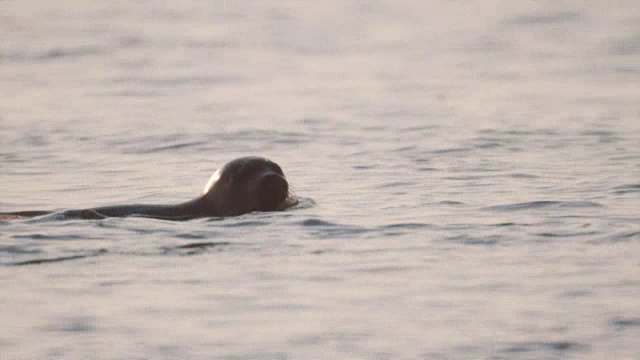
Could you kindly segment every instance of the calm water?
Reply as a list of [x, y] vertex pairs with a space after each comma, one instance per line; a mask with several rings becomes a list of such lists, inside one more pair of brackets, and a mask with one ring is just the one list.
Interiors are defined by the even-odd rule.
[[296, 194], [304, 199], [300, 207], [281, 213], [256, 213], [230, 219], [175, 222], [138, 218], [60, 221], [50, 217], [0, 223], [0, 359], [640, 359], [640, 21], [640, 7], [636, 1], [434, 2], [392, 1], [278, 2], [166, 1], [31, 1], [0, 2], [0, 211], [79, 208], [122, 203], [172, 203], [196, 197], [215, 168], [236, 157], [253, 154], [270, 157], [282, 166]]

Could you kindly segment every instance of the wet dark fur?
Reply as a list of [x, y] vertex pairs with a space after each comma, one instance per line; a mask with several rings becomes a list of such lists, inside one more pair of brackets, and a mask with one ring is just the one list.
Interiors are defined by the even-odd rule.
[[[183, 203], [171, 205], [154, 205], [138, 204], [98, 207], [87, 209], [65, 211], [60, 213], [66, 218], [97, 219], [109, 217], [115, 217], [136, 216], [170, 220], [185, 220], [204, 217], [220, 217], [235, 216], [257, 211], [281, 211], [296, 204], [297, 200], [290, 194], [288, 183], [279, 165], [265, 158], [251, 156], [236, 159], [228, 163], [216, 173], [220, 176], [207, 191], [195, 199]], [[51, 211], [20, 211], [0, 213], [0, 219], [14, 219], [34, 217], [54, 213]]]

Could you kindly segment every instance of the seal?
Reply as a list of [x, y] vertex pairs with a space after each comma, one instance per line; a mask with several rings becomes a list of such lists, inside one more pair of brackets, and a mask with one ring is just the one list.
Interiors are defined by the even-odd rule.
[[[249, 156], [236, 159], [228, 163], [214, 173], [206, 185], [201, 195], [195, 199], [182, 203], [171, 205], [153, 205], [139, 204], [108, 206], [85, 209], [63, 211], [62, 215], [66, 218], [93, 219], [100, 219], [110, 217], [119, 217], [134, 216], [170, 220], [187, 220], [205, 217], [223, 217], [236, 216], [256, 211], [281, 211], [297, 204], [298, 200], [289, 192], [289, 185], [280, 166], [274, 162], [265, 158], [256, 156]], [[0, 213], [0, 220], [27, 218], [55, 213], [51, 211], [19, 211]]]

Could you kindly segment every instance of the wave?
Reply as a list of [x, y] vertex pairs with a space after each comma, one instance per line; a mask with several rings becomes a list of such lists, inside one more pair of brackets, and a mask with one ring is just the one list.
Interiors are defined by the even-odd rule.
[[532, 201], [530, 202], [526, 202], [507, 204], [485, 207], [484, 210], [503, 211], [513, 211], [548, 208], [594, 208], [605, 207], [598, 203], [590, 201]]

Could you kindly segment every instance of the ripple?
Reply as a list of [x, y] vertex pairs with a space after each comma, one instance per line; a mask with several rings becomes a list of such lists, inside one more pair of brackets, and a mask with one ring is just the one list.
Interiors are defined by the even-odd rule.
[[529, 226], [529, 224], [512, 222], [503, 222], [501, 223], [491, 224], [488, 226], [499, 227], [503, 227], [520, 226]]
[[582, 18], [580, 12], [570, 11], [562, 11], [564, 12], [548, 13], [541, 13], [529, 14], [517, 16], [512, 18], [507, 21], [508, 24], [521, 25], [546, 25], [561, 24], [569, 22], [574, 22]]
[[472, 145], [477, 149], [492, 149], [499, 148], [504, 146], [501, 142], [495, 141], [485, 141]]
[[570, 298], [585, 297], [590, 296], [594, 293], [592, 291], [586, 290], [571, 290], [573, 291], [568, 291], [563, 293], [562, 296]]
[[533, 209], [548, 208], [580, 208], [601, 207], [605, 207], [602, 205], [594, 202], [588, 201], [534, 201], [530, 202], [527, 202], [508, 204], [492, 206], [483, 208], [484, 210], [503, 211], [512, 211]]
[[587, 349], [587, 345], [581, 343], [565, 341], [559, 341], [555, 342], [528, 342], [515, 344], [503, 350], [506, 352], [515, 353], [531, 352], [548, 350], [557, 352], [574, 351], [584, 350]]
[[627, 66], [615, 66], [617, 67], [613, 67], [613, 71], [618, 74], [625, 75], [640, 75], [640, 69], [639, 67]]
[[630, 327], [640, 327], [640, 318], [630, 318], [616, 317], [610, 321], [610, 325], [616, 328], [616, 330], [622, 331], [623, 330]]
[[182, 245], [162, 247], [161, 249], [163, 254], [172, 254], [191, 255], [195, 255], [203, 253], [208, 251], [211, 249], [221, 250], [221, 248], [226, 246], [231, 245], [231, 243], [222, 241], [223, 242], [196, 242]]
[[206, 238], [211, 237], [211, 234], [201, 233], [180, 233], [175, 235], [176, 238], [189, 239], [202, 239]]
[[86, 236], [72, 235], [48, 235], [37, 233], [32, 234], [21, 234], [13, 235], [12, 238], [19, 239], [47, 240], [86, 240], [87, 238]]
[[472, 150], [471, 148], [459, 147], [457, 148], [447, 148], [430, 151], [432, 152], [430, 153], [442, 155], [443, 154], [455, 153], [468, 152]]
[[[0, 160], [7, 163], [14, 163], [18, 164], [23, 162], [25, 161], [24, 157], [19, 154], [16, 152], [0, 152]], [[1, 116], [0, 120], [2, 120]]]
[[519, 179], [534, 179], [539, 178], [539, 176], [531, 174], [523, 173], [515, 173], [507, 175], [510, 176], [508, 177]]
[[191, 141], [189, 142], [182, 142], [174, 144], [163, 146], [155, 147], [138, 153], [154, 153], [175, 150], [179, 149], [195, 147], [207, 144], [207, 141]]
[[374, 169], [378, 166], [374, 165], [365, 164], [361, 164], [359, 165], [353, 165], [352, 168], [356, 170], [369, 170]]
[[375, 274], [382, 274], [393, 273], [406, 272], [414, 268], [410, 266], [394, 265], [385, 265], [383, 266], [369, 266], [361, 267], [350, 270], [352, 272], [357, 272]]
[[204, 147], [211, 142], [205, 138], [195, 139], [185, 134], [172, 134], [165, 136], [141, 136], [123, 141], [119, 139], [107, 142], [105, 145], [112, 148], [115, 147], [121, 148], [120, 151], [127, 154], [151, 154], [163, 152], [170, 152], [178, 150], [191, 150], [189, 149]]
[[613, 235], [608, 239], [613, 242], [617, 242], [628, 241], [636, 238], [640, 239], [640, 231], [629, 231], [625, 232], [620, 232]]
[[169, 77], [171, 76], [163, 77], [134, 77], [124, 77], [111, 79], [112, 82], [116, 84], [128, 84], [155, 87], [174, 87], [188, 85], [207, 85], [238, 82], [242, 80], [241, 78], [229, 76], [177, 76]]
[[[244, 220], [242, 221], [232, 222], [224, 224], [220, 225], [228, 228], [243, 227], [253, 227], [269, 225], [270, 223], [266, 221], [248, 220]], [[218, 219], [216, 218], [211, 218], [214, 219]]]
[[108, 251], [105, 249], [101, 249], [85, 254], [83, 254], [64, 256], [48, 258], [40, 258], [4, 264], [10, 266], [15, 266], [34, 265], [66, 261], [71, 260], [83, 259], [90, 257], [95, 257], [106, 254]]
[[640, 184], [627, 184], [623, 185], [614, 187], [611, 191], [616, 194], [636, 193], [640, 192]]
[[96, 320], [94, 317], [86, 316], [72, 316], [68, 317], [64, 317], [54, 324], [43, 327], [43, 330], [50, 331], [59, 332], [82, 333], [86, 333], [95, 330], [96, 326]]
[[64, 58], [73, 58], [86, 56], [103, 54], [106, 50], [96, 46], [76, 46], [74, 47], [55, 47], [43, 51], [29, 52], [0, 53], [0, 61], [24, 62], [25, 61], [49, 61]]
[[11, 246], [0, 246], [0, 252], [4, 252], [4, 253], [16, 255], [17, 254], [34, 254], [43, 253], [43, 251], [42, 250], [34, 249], [28, 249], [24, 247], [14, 246], [9, 245]]
[[308, 228], [311, 230], [313, 234], [318, 236], [321, 238], [328, 238], [338, 236], [350, 236], [365, 233], [371, 231], [369, 229], [357, 226], [333, 223], [315, 218], [311, 218], [306, 220], [295, 222], [298, 224]]
[[391, 182], [380, 184], [382, 185], [378, 185], [375, 187], [379, 189], [392, 188], [401, 188], [412, 187], [416, 185], [416, 183], [415, 182], [405, 181], [394, 181], [396, 182]]
[[304, 226], [316, 227], [318, 226], [329, 227], [334, 227], [338, 226], [337, 224], [322, 220], [313, 218], [309, 219], [307, 219], [297, 223]]
[[193, 243], [182, 245], [180, 245], [173, 248], [180, 249], [186, 249], [201, 248], [214, 247], [224, 245], [229, 245], [232, 243], [228, 242], [196, 242], [198, 243]]
[[627, 56], [635, 55], [640, 53], [640, 33], [637, 33], [630, 36], [626, 36], [617, 40], [611, 42], [608, 53], [609, 52], [616, 55]]
[[437, 203], [437, 204], [442, 205], [450, 205], [454, 206], [459, 205], [465, 205], [465, 203], [464, 202], [448, 200], [444, 200]]
[[567, 237], [590, 236], [597, 235], [601, 233], [597, 231], [588, 231], [586, 232], [567, 232], [563, 233], [555, 232], [548, 232], [536, 233], [535, 235], [543, 237], [558, 237], [562, 238]]
[[464, 235], [458, 235], [445, 238], [448, 241], [459, 243], [463, 245], [478, 245], [493, 246], [498, 244], [499, 237], [495, 236], [492, 236], [485, 238], [474, 237], [462, 234]]
[[397, 223], [393, 224], [390, 224], [381, 226], [380, 228], [383, 229], [415, 229], [430, 228], [433, 226], [432, 225], [424, 223]]
[[308, 143], [314, 140], [313, 136], [305, 133], [292, 131], [254, 130], [242, 130], [220, 134], [222, 137], [216, 140], [221, 141], [219, 140], [235, 144], [247, 144], [267, 141], [271, 144], [284, 144], [291, 145]]

